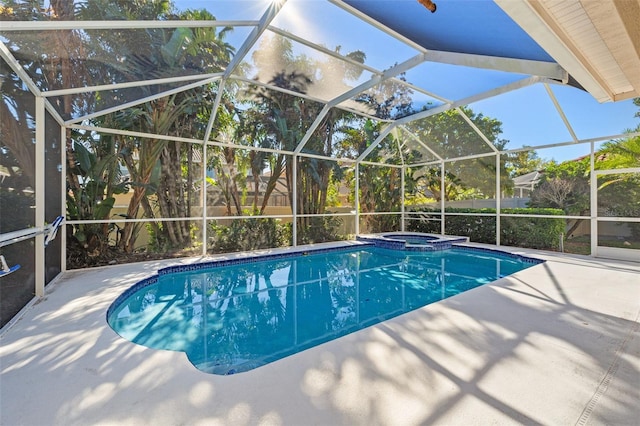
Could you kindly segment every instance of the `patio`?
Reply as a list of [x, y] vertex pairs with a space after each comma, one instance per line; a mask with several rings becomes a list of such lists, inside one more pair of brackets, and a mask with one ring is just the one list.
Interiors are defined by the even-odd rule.
[[[640, 414], [640, 102], [639, 1], [531, 0], [439, 1], [435, 15], [427, 0], [297, 0], [82, 2], [11, 0], [0, 5], [0, 337], [0, 425], [343, 425], [596, 424], [637, 425]], [[365, 234], [417, 232], [464, 236], [475, 244], [543, 258], [545, 263], [248, 372], [221, 377], [196, 370], [183, 353], [150, 349], [122, 339], [107, 325], [106, 310], [123, 291], [161, 267], [219, 257], [242, 256], [251, 251], [305, 250], [306, 245], [345, 245]]]
[[640, 264], [521, 249], [504, 249], [546, 259], [545, 263], [484, 286], [251, 371], [231, 376], [206, 375], [195, 369], [182, 353], [152, 350], [131, 343], [117, 336], [106, 323], [105, 310], [123, 290], [161, 266], [199, 259], [132, 264], [69, 272], [49, 286], [46, 297], [29, 305], [1, 335], [0, 425], [173, 424], [407, 425], [428, 424], [636, 424], [640, 414], [640, 324]]

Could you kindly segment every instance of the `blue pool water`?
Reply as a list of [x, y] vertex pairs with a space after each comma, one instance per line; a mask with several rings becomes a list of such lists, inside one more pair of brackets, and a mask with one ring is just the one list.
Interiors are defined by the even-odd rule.
[[412, 253], [369, 246], [360, 248], [342, 249], [283, 256], [259, 260], [218, 263], [202, 269], [180, 272], [180, 267], [164, 271], [135, 285], [113, 303], [107, 314], [108, 323], [121, 336], [133, 342], [152, 348], [184, 351], [195, 367], [209, 374], [233, 374], [249, 370], [484, 284], [534, 265], [540, 261], [511, 255], [459, 248], [441, 251]]

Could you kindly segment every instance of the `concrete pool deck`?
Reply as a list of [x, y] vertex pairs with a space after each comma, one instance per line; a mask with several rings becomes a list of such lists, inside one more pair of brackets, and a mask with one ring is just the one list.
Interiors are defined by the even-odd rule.
[[637, 425], [640, 413], [640, 264], [511, 248], [501, 249], [540, 258], [548, 261], [491, 283], [259, 368], [231, 376], [206, 375], [193, 367], [183, 353], [147, 349], [120, 338], [105, 322], [106, 309], [126, 288], [164, 266], [197, 261], [190, 259], [122, 265], [67, 273], [47, 288], [47, 296], [27, 307], [18, 319], [3, 329], [0, 341], [0, 425], [254, 425], [354, 425], [587, 424]]

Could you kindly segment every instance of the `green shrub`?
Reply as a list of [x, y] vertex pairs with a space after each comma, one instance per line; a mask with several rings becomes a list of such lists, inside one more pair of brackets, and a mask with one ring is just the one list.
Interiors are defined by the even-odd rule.
[[249, 219], [233, 219], [230, 226], [216, 225], [211, 226], [210, 246], [215, 253], [225, 252], [246, 251], [286, 246], [290, 244], [291, 238], [290, 224], [281, 224], [278, 220], [271, 218], [253, 218]]
[[[560, 235], [564, 233], [566, 228], [566, 223], [565, 219], [559, 218], [514, 217], [501, 217], [501, 244], [505, 245], [538, 249], [558, 249], [559, 245]], [[560, 209], [544, 208], [523, 208], [519, 209], [504, 209], [501, 213], [510, 214], [528, 214], [551, 215], [563, 215], [564, 211]]]
[[456, 213], [476, 213], [476, 216], [445, 216], [445, 229], [447, 234], [456, 235], [468, 236], [471, 241], [492, 244], [496, 244], [496, 218], [492, 216], [484, 216], [480, 214], [495, 214], [496, 209], [446, 209], [445, 213], [449, 212]]
[[[560, 218], [508, 217], [501, 216], [501, 244], [506, 245], [539, 249], [558, 249], [560, 234], [565, 233], [566, 220]], [[491, 244], [495, 244], [496, 226], [496, 218], [492, 216], [483, 216], [483, 214], [495, 214], [497, 209], [446, 208], [445, 213], [464, 213], [468, 215], [445, 215], [445, 222], [446, 234], [453, 235], [468, 236], [470, 241]], [[433, 233], [440, 233], [440, 222], [436, 220], [428, 221], [411, 220], [407, 222], [409, 231]], [[500, 213], [507, 214], [558, 215], [565, 214], [561, 209], [541, 208], [521, 208], [517, 209], [502, 209]], [[424, 210], [416, 211], [432, 217], [438, 218], [440, 214], [434, 210]]]
[[297, 244], [305, 244], [326, 242], [343, 240], [345, 238], [339, 234], [342, 226], [342, 219], [337, 217], [311, 217], [309, 218], [303, 218], [299, 219], [297, 231]]
[[419, 213], [423, 213], [420, 218], [411, 215], [411, 219], [406, 221], [406, 230], [413, 232], [417, 232], [439, 234], [441, 230], [440, 217], [440, 213], [427, 214], [430, 212], [424, 210]]
[[[482, 216], [477, 214], [495, 214], [496, 209], [451, 208], [447, 208], [444, 213], [469, 213], [476, 214], [475, 216], [459, 215], [445, 215], [445, 224], [446, 234], [451, 235], [468, 236], [471, 241], [491, 244], [495, 244], [496, 224], [495, 217], [489, 216]], [[409, 231], [433, 233], [440, 233], [441, 228], [440, 222], [436, 220], [426, 221], [410, 220], [408, 228]], [[419, 212], [424, 213], [430, 213], [431, 218], [439, 218], [441, 213], [426, 209]]]
[[369, 216], [365, 216], [365, 218], [369, 232], [374, 233], [396, 231], [400, 230], [401, 215], [371, 215]]

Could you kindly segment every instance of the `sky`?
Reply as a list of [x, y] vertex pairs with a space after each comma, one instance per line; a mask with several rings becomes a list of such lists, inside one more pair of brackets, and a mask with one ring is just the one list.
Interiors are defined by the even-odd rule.
[[[326, 0], [289, 0], [278, 14], [272, 25], [331, 49], [339, 46], [343, 53], [358, 50], [366, 52], [366, 64], [379, 70], [385, 70], [416, 55], [419, 51], [380, 31], [372, 31], [370, 26]], [[518, 148], [524, 146], [538, 146], [573, 141], [572, 137], [544, 85], [536, 85], [468, 105], [473, 111], [501, 121], [503, 133], [500, 137], [509, 141], [507, 148]], [[549, 85], [578, 140], [617, 135], [640, 124], [640, 119], [633, 117], [638, 110], [631, 100], [600, 104], [589, 94], [579, 89], [557, 85]], [[476, 69], [429, 62], [406, 72], [406, 80], [449, 100], [461, 99], [525, 77], [524, 75]], [[259, 20], [269, 2], [265, 0], [220, 0], [212, 1], [176, 0], [175, 4], [179, 10], [207, 8], [220, 20]], [[583, 156], [589, 152], [589, 143], [576, 146], [539, 150], [540, 157], [562, 161]], [[437, 12], [447, 14], [446, 7], [458, 7], [456, 13], [474, 13], [470, 5], [477, 7], [484, 0], [446, 2]], [[248, 28], [239, 28], [227, 39], [238, 48], [248, 33]], [[464, 28], [451, 31], [451, 37], [460, 37], [463, 44], [468, 34], [473, 34], [474, 29], [468, 28], [466, 33]], [[415, 0], [397, 0], [399, 7], [414, 7]], [[495, 14], [502, 14], [492, 4], [488, 11]], [[434, 18], [427, 14], [424, 22], [435, 23]], [[492, 18], [483, 16], [489, 25]]]

